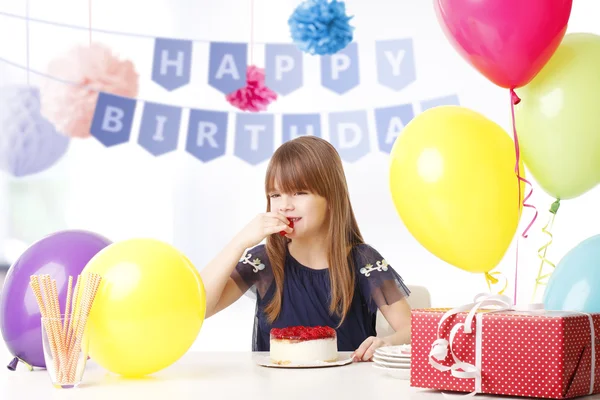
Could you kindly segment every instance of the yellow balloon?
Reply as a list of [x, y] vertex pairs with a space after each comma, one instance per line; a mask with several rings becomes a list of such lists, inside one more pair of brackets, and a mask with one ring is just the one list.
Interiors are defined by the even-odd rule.
[[82, 274], [95, 273], [101, 275], [102, 279], [89, 316], [87, 331], [90, 357], [100, 365], [110, 371], [128, 377], [139, 377], [154, 373], [172, 364], [185, 354], [197, 337], [204, 321], [206, 308], [206, 294], [202, 280], [197, 270], [187, 258], [172, 246], [154, 239], [133, 239], [111, 244], [91, 259]]
[[[515, 172], [516, 157], [513, 141], [501, 127], [475, 111], [459, 106], [441, 106], [429, 109], [415, 117], [405, 128], [395, 142], [391, 151], [390, 186], [392, 196], [397, 212], [411, 234], [430, 252], [452, 265], [467, 271], [485, 273], [496, 267], [506, 252], [515, 234], [521, 215], [524, 184], [519, 182]], [[524, 177], [522, 161], [519, 174]], [[519, 198], [519, 184], [522, 188]]]

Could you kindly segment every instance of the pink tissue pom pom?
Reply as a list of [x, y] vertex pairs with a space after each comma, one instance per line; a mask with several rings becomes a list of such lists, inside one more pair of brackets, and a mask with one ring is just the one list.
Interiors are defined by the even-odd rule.
[[89, 46], [78, 46], [50, 63], [48, 69], [48, 75], [55, 79], [47, 78], [45, 83], [42, 87], [42, 113], [49, 121], [53, 123], [58, 131], [70, 137], [87, 138], [91, 136], [90, 131], [99, 91], [114, 95], [132, 98], [136, 97], [138, 93], [138, 81], [139, 77], [132, 62], [119, 60], [106, 45], [94, 43]]
[[277, 94], [266, 86], [265, 85], [265, 77], [264, 70], [252, 65], [253, 66], [248, 66], [246, 74], [247, 80], [246, 86], [231, 93], [226, 96], [227, 101], [239, 109], [245, 111], [257, 112], [266, 110], [268, 105], [273, 101], [277, 99]]

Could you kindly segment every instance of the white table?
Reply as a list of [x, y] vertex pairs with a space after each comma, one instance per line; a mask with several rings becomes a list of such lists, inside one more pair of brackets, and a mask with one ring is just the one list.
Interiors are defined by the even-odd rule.
[[[125, 379], [108, 372], [90, 360], [82, 384], [76, 389], [57, 389], [52, 386], [46, 370], [29, 371], [22, 363], [14, 373], [5, 367], [11, 357], [1, 348], [0, 362], [4, 363], [0, 368], [0, 399], [57, 399], [118, 400], [130, 398], [136, 400], [165, 399], [169, 400], [190, 399], [202, 400], [233, 399], [239, 400], [252, 399], [275, 399], [279, 400], [298, 399], [306, 400], [319, 399], [330, 400], [345, 399], [442, 400], [442, 393], [410, 387], [409, 381], [396, 379], [383, 375], [369, 363], [359, 363], [338, 367], [307, 369], [286, 369], [268, 368], [257, 365], [251, 352], [189, 352], [172, 366], [143, 379]], [[478, 395], [475, 399], [501, 399], [497, 397]]]

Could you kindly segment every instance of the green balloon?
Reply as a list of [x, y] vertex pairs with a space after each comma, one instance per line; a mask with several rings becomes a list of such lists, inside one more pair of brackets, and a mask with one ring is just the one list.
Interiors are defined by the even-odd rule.
[[558, 199], [568, 199], [580, 196], [600, 183], [600, 36], [587, 33], [567, 34], [551, 59], [531, 82], [517, 91], [522, 100], [515, 108], [515, 119], [523, 161], [535, 179], [546, 193]]

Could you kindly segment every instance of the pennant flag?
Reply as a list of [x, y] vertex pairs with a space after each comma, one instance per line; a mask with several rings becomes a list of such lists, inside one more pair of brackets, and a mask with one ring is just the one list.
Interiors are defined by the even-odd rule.
[[430, 108], [445, 105], [460, 105], [458, 96], [454, 94], [454, 95], [443, 96], [432, 99], [426, 100], [421, 102], [421, 110], [422, 112]]
[[379, 149], [386, 153], [390, 153], [396, 139], [404, 128], [414, 117], [414, 113], [412, 103], [403, 105], [380, 108], [376, 108], [374, 112], [377, 131]]
[[187, 40], [178, 40], [172, 39], [156, 38], [155, 43], [153, 62], [152, 80], [167, 90], [171, 91], [188, 84], [190, 81], [190, 76], [192, 53], [192, 42]]
[[341, 158], [349, 162], [353, 162], [358, 160], [370, 151], [368, 132], [368, 120], [366, 111], [352, 111], [350, 112], [336, 112], [329, 115], [330, 134], [331, 142], [336, 148], [340, 154]]
[[267, 44], [265, 47], [265, 82], [267, 87], [282, 95], [286, 95], [300, 88], [303, 83], [303, 57], [301, 51], [293, 44]]
[[274, 116], [271, 114], [252, 114], [238, 113], [236, 121], [234, 154], [251, 164], [256, 165], [270, 158], [274, 150]]
[[338, 94], [342, 94], [359, 85], [359, 73], [358, 48], [356, 42], [353, 42], [337, 53], [330, 55], [321, 56], [321, 77], [322, 85]]
[[191, 109], [190, 113], [186, 146], [186, 151], [201, 161], [206, 162], [217, 158], [225, 154], [228, 122], [228, 112], [213, 111], [196, 109]]
[[138, 140], [138, 143], [149, 152], [155, 156], [158, 156], [176, 150], [178, 141], [182, 110], [178, 107], [146, 102], [144, 107]]
[[130, 138], [132, 123], [135, 111], [137, 100], [101, 92], [99, 92], [90, 131], [91, 135], [105, 146], [108, 147], [128, 142]]
[[410, 37], [406, 39], [383, 40], [376, 42], [376, 54], [378, 79], [379, 83], [394, 90], [399, 91], [403, 89], [416, 80], [416, 68], [413, 47], [413, 41]]
[[282, 117], [282, 142], [284, 143], [297, 137], [307, 135], [322, 137], [321, 128], [321, 121], [320, 114], [284, 114]]
[[209, 85], [225, 94], [233, 92], [245, 86], [246, 82], [247, 54], [247, 44], [243, 43], [233, 43], [211, 42], [209, 54]]

